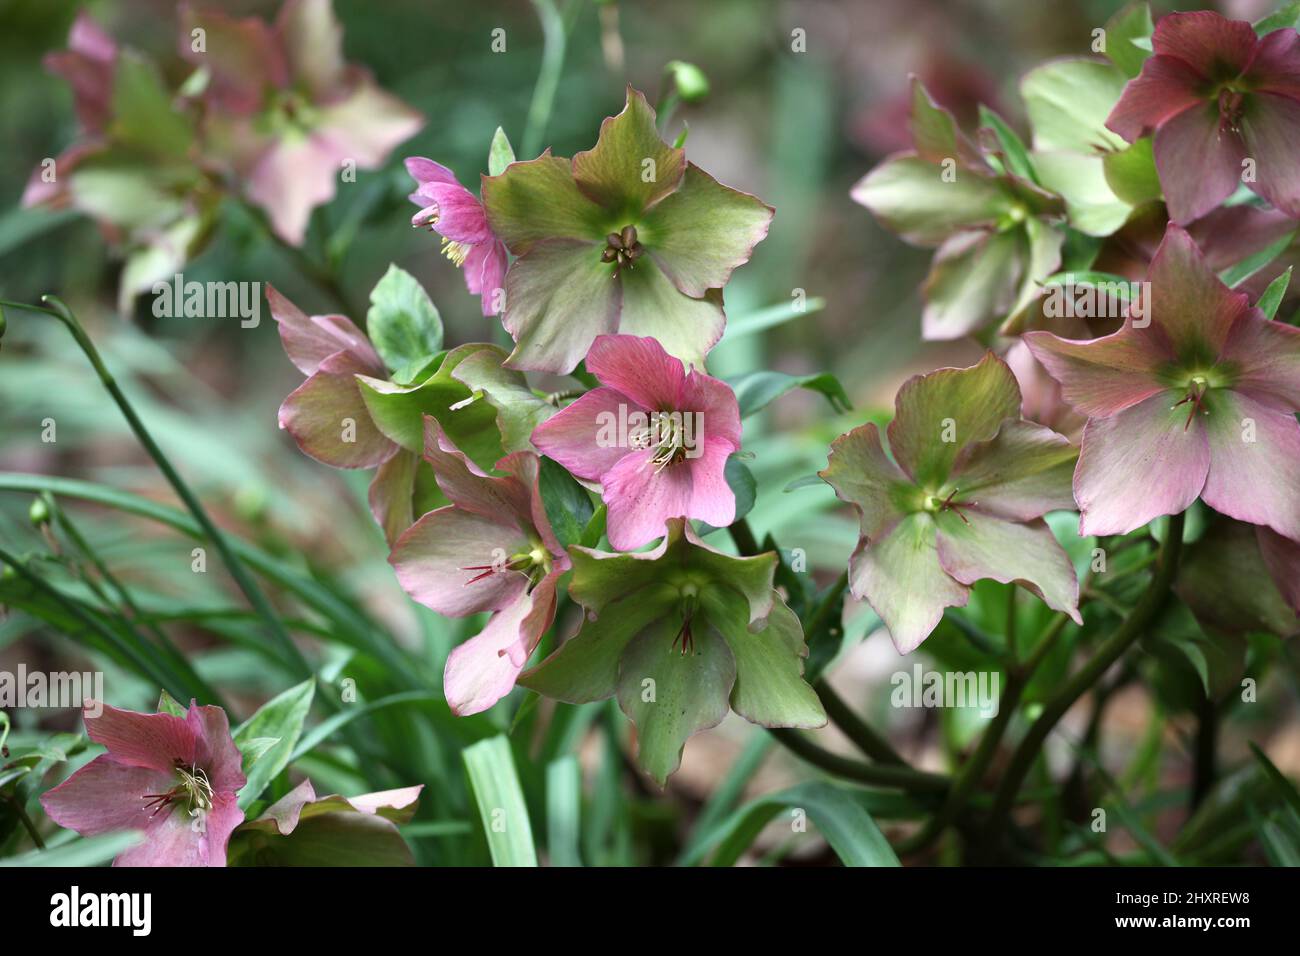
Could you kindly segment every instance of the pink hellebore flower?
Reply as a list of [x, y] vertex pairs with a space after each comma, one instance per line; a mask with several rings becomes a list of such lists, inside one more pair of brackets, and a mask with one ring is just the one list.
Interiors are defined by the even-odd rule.
[[653, 338], [606, 334], [595, 339], [586, 358], [586, 368], [603, 383], [546, 421], [532, 433], [535, 446], [581, 479], [599, 482], [608, 511], [607, 532], [611, 545], [618, 550], [636, 549], [664, 535], [667, 519], [682, 516], [725, 528], [735, 519], [735, 497], [724, 475], [727, 458], [740, 448], [741, 429], [738, 402], [729, 385], [692, 368], [689, 372]]
[[[1154, 55], [1146, 60], [1139, 76], [1128, 83], [1106, 125], [1131, 143], [1154, 131], [1154, 159], [1173, 221], [1184, 225], [1214, 208], [1242, 183], [1293, 218], [1300, 215], [1300, 36], [1293, 28], [1280, 29], [1260, 38], [1248, 22], [1226, 19], [1213, 11], [1168, 14], [1157, 23], [1152, 39]], [[1254, 177], [1244, 175], [1246, 159], [1254, 160]]]
[[[289, 243], [301, 243], [313, 208], [330, 200], [346, 162], [366, 169], [379, 167], [392, 149], [418, 131], [424, 121], [417, 112], [379, 88], [365, 69], [345, 64], [342, 53], [342, 32], [328, 0], [286, 0], [273, 26], [257, 18], [236, 19], [219, 12], [183, 8], [179, 51], [185, 59], [210, 73], [204, 98], [210, 108], [205, 118], [211, 152], [229, 159], [245, 178], [248, 197], [267, 211], [276, 234]], [[197, 49], [192, 30], [204, 29], [204, 49]]]
[[1149, 315], [1142, 323], [1129, 318], [1117, 333], [1088, 341], [1069, 341], [1039, 330], [1024, 335], [1030, 349], [1062, 387], [1063, 398], [1088, 418], [1073, 490], [1081, 512], [1080, 533], [1093, 535], [1126, 534], [1159, 516], [1183, 512], [1198, 496], [1217, 511], [1250, 523], [1269, 526], [1285, 537], [1300, 541], [1300, 427], [1293, 413], [1300, 408], [1300, 329], [1267, 319], [1242, 293], [1230, 291], [1219, 279], [1185, 230], [1171, 224], [1147, 274], [1151, 289]]
[[425, 417], [425, 459], [432, 466], [438, 485], [452, 504], [428, 512], [399, 537], [389, 558], [401, 586], [418, 602], [451, 618], [491, 611], [486, 628], [450, 653], [444, 672], [444, 694], [453, 713], [466, 716], [486, 710], [511, 691], [522, 668], [555, 617], [557, 581], [571, 564], [553, 532], [542, 502], [538, 481], [539, 458], [530, 452], [515, 452], [496, 464], [500, 477], [486, 475], [449, 441], [434, 418]]
[[132, 829], [144, 830], [144, 841], [117, 855], [114, 866], [225, 866], [228, 837], [244, 818], [235, 796], [246, 781], [241, 769], [241, 756], [231, 736], [226, 712], [217, 706], [199, 707], [192, 701], [185, 717], [165, 713], [141, 714], [104, 705], [100, 716], [90, 716], [90, 703], [83, 714], [88, 736], [108, 750], [42, 796], [41, 803], [52, 820], [85, 836]]
[[495, 315], [500, 309], [508, 258], [506, 247], [492, 232], [479, 199], [458, 182], [454, 174], [444, 166], [424, 157], [410, 157], [405, 162], [406, 168], [419, 185], [409, 198], [422, 208], [412, 217], [412, 226], [426, 227], [442, 236], [443, 253], [463, 271], [469, 293], [481, 296], [481, 309], [484, 316]]

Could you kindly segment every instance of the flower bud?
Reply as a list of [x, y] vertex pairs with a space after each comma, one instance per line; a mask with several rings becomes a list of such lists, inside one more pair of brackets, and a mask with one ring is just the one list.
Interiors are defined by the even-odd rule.
[[672, 76], [677, 93], [683, 102], [694, 102], [704, 99], [709, 93], [709, 82], [702, 70], [693, 64], [682, 61], [675, 60], [668, 63], [665, 69]]

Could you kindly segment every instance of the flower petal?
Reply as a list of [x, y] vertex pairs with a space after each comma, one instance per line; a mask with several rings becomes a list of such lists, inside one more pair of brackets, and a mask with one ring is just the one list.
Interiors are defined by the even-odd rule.
[[145, 714], [120, 709], [101, 703], [102, 711], [98, 716], [91, 715], [88, 709], [82, 709], [87, 736], [95, 742], [103, 745], [118, 763], [171, 774], [177, 761], [193, 766], [199, 753], [195, 727], [185, 719], [164, 713]]
[[573, 403], [548, 419], [532, 432], [532, 441], [541, 452], [561, 464], [576, 477], [596, 482], [632, 449], [627, 444], [603, 437], [611, 424], [626, 420], [641, 409], [626, 396], [612, 388], [596, 388], [586, 393]]
[[1106, 417], [1141, 402], [1165, 388], [1156, 377], [1159, 367], [1173, 357], [1159, 338], [1126, 324], [1121, 330], [1105, 337], [1082, 341], [1064, 339], [1044, 331], [1027, 332], [1022, 339], [1033, 355], [1060, 385], [1063, 398], [1076, 410], [1090, 417]]
[[1081, 512], [1080, 535], [1127, 534], [1159, 516], [1182, 513], [1203, 490], [1210, 465], [1210, 452], [1204, 427], [1196, 419], [1188, 427], [1189, 405], [1173, 406], [1183, 395], [1166, 389], [1108, 418], [1091, 418], [1084, 430], [1080, 457], [1074, 479], [1074, 494]]
[[1243, 521], [1266, 526], [1291, 539], [1300, 539], [1300, 426], [1293, 413], [1262, 404], [1244, 394], [1226, 390], [1215, 390], [1206, 395], [1204, 405], [1209, 414], [1203, 417], [1209, 441], [1210, 465], [1202, 496], [1209, 506], [1220, 512]]
[[[438, 183], [459, 184], [456, 176], [449, 168], [426, 157], [409, 157], [403, 161], [409, 174], [416, 180], [418, 185], [422, 185], [426, 183]], [[412, 200], [420, 204], [413, 196]]]
[[946, 368], [911, 378], [900, 387], [895, 400], [896, 415], [887, 430], [890, 446], [896, 461], [920, 486], [938, 485], [948, 477], [955, 458], [965, 445], [992, 438], [1007, 418], [1019, 418], [1021, 401], [1018, 384], [1010, 368], [992, 352], [987, 352], [980, 362], [968, 368]]
[[958, 500], [977, 506], [980, 512], [1013, 521], [1026, 521], [1037, 518], [1051, 510], [1073, 510], [1072, 478], [1078, 453], [1066, 438], [1047, 428], [1029, 422], [1012, 420], [1004, 423], [994, 438], [967, 446], [954, 463], [951, 482], [960, 492]]
[[1272, 578], [1286, 602], [1296, 614], [1300, 616], [1300, 542], [1280, 535], [1268, 528], [1256, 527], [1256, 534], [1260, 552]]
[[1146, 60], [1139, 76], [1128, 82], [1106, 121], [1107, 127], [1131, 143], [1148, 134], [1184, 111], [1204, 102], [1206, 98], [1202, 93], [1205, 78], [1182, 59], [1166, 55], [1154, 55]]
[[688, 164], [679, 188], [667, 196], [644, 216], [638, 228], [647, 250], [665, 274], [683, 294], [698, 298], [711, 288], [723, 288], [735, 269], [749, 260], [756, 245], [765, 238], [775, 211], [752, 195], [723, 185], [693, 164]]
[[888, 629], [894, 644], [900, 655], [909, 653], [925, 640], [938, 624], [947, 606], [965, 606], [969, 598], [969, 589], [952, 578], [940, 564], [936, 542], [937, 527], [930, 513], [912, 513], [888, 526], [872, 541], [861, 540], [849, 563], [850, 587], [854, 596], [868, 601]]
[[1300, 102], [1292, 96], [1257, 91], [1249, 96], [1240, 124], [1246, 155], [1256, 161], [1256, 180], [1247, 185], [1276, 208], [1293, 218], [1300, 218]]
[[284, 400], [279, 411], [279, 425], [290, 433], [304, 453], [318, 461], [336, 468], [370, 468], [381, 464], [397, 453], [400, 447], [388, 439], [373, 422], [356, 377], [370, 370], [348, 352], [339, 352], [323, 361], [318, 370]]
[[391, 548], [399, 536], [414, 522], [413, 499], [416, 471], [421, 459], [413, 453], [403, 450], [378, 467], [369, 487], [368, 501], [372, 516], [383, 531], [386, 542]]
[[170, 867], [225, 866], [227, 846], [231, 832], [244, 821], [244, 812], [238, 806], [234, 793], [218, 793], [214, 795], [212, 808], [199, 818], [192, 817], [179, 807], [151, 818], [144, 842], [126, 850], [114, 860], [114, 866], [133, 867], [166, 866]]
[[1077, 623], [1083, 624], [1078, 609], [1078, 579], [1073, 565], [1045, 522], [1041, 518], [1025, 523], [1005, 520], [973, 507], [958, 514], [949, 510], [938, 515], [937, 549], [939, 561], [945, 571], [961, 584], [971, 585], [981, 578], [1020, 584], [1041, 598], [1049, 607], [1069, 614]]
[[499, 176], [487, 176], [482, 178], [481, 197], [492, 232], [516, 255], [523, 256], [542, 240], [566, 239], [597, 243], [611, 230], [622, 227], [610, 220], [608, 214], [578, 189], [568, 160], [550, 155], [549, 150], [535, 160], [512, 163]]
[[626, 551], [638, 548], [665, 534], [667, 519], [674, 517], [692, 517], [694, 488], [690, 469], [672, 465], [660, 469], [653, 460], [654, 450], [635, 450], [621, 458], [602, 478], [602, 495], [607, 507], [607, 533], [610, 544], [615, 550]]
[[607, 386], [622, 394], [643, 410], [680, 410], [686, 373], [681, 360], [669, 354], [656, 338], [627, 335], [603, 335], [594, 340], [585, 360], [587, 370]]
[[662, 140], [656, 127], [655, 113], [642, 94], [629, 86], [625, 108], [616, 116], [603, 119], [596, 145], [593, 149], [575, 154], [572, 161], [572, 175], [578, 189], [616, 218], [620, 216], [631, 222], [678, 187], [682, 180], [686, 164], [684, 150], [671, 147]]
[[60, 784], [44, 793], [39, 800], [47, 815], [59, 825], [87, 836], [127, 829], [144, 830], [150, 818], [144, 795], [164, 792], [176, 783], [173, 772], [126, 764], [107, 754], [96, 757]]
[[320, 147], [330, 155], [332, 162], [332, 177], [337, 177], [345, 161], [354, 161], [359, 168], [372, 169], [381, 166], [392, 151], [420, 130], [424, 123], [423, 116], [403, 102], [375, 85], [367, 76], [358, 83], [346, 97], [320, 109], [313, 137]]
[[1265, 404], [1280, 405], [1290, 409], [1300, 408], [1300, 329], [1284, 323], [1263, 318], [1262, 313], [1252, 310], [1234, 324], [1223, 347], [1222, 359], [1234, 368], [1233, 390], [1245, 394]]
[[1012, 207], [1013, 199], [995, 178], [978, 171], [959, 169], [954, 178], [945, 178], [946, 168], [926, 161], [914, 153], [900, 153], [885, 159], [852, 188], [850, 196], [873, 213], [885, 228], [916, 245], [936, 246], [955, 232], [994, 226]]
[[[1203, 534], [1187, 547], [1179, 566], [1175, 590], [1207, 631], [1240, 634], [1256, 631], [1267, 631], [1285, 637], [1300, 632], [1300, 620], [1294, 606], [1300, 595], [1295, 592], [1299, 566], [1294, 561], [1300, 554], [1300, 548], [1268, 529], [1224, 518], [1212, 521]], [[1279, 542], [1291, 545], [1293, 552], [1291, 567], [1274, 566], [1269, 550]], [[1281, 589], [1291, 588], [1291, 597], [1285, 596]]]
[[1022, 278], [1027, 249], [1023, 234], [1015, 230], [1003, 232], [981, 231], [959, 232], [947, 239], [937, 250], [922, 289], [925, 304], [922, 316], [922, 337], [931, 341], [961, 338], [1006, 315], [1015, 302], [1017, 288]]
[[227, 714], [223, 708], [214, 705], [198, 706], [192, 701], [185, 718], [196, 738], [195, 764], [206, 772], [213, 789], [218, 792], [236, 792], [244, 786], [247, 781], [241, 769], [242, 761], [241, 753], [232, 738]]
[[350, 352], [364, 365], [369, 367], [371, 374], [383, 375], [384, 365], [364, 334], [346, 317], [334, 314], [309, 317], [268, 283], [266, 287], [266, 296], [287, 356], [302, 373], [309, 376], [316, 372], [323, 361], [340, 351]]
[[290, 73], [315, 101], [335, 91], [345, 79], [345, 68], [342, 48], [343, 36], [341, 25], [334, 15], [330, 0], [287, 0], [276, 17], [275, 28], [284, 50]]
[[1164, 122], [1155, 133], [1153, 141], [1155, 161], [1171, 219], [1178, 224], [1187, 224], [1212, 210], [1234, 192], [1241, 180], [1245, 151], [1240, 136], [1222, 130], [1218, 101], [1191, 106]]
[[727, 440], [716, 436], [708, 435], [702, 439], [703, 448], [694, 452], [698, 457], [688, 457], [673, 467], [682, 468], [688, 471], [691, 488], [690, 506], [687, 515], [693, 519], [703, 521], [717, 528], [729, 527], [735, 520], [736, 504], [735, 494], [725, 477], [726, 463], [731, 454], [737, 450], [737, 446]]
[[266, 210], [275, 233], [291, 245], [302, 245], [313, 208], [333, 199], [339, 168], [334, 151], [311, 136], [297, 139], [275, 141], [256, 161], [246, 179], [246, 190], [249, 198]]
[[687, 365], [701, 369], [705, 368], [705, 356], [722, 337], [725, 325], [721, 290], [711, 289], [701, 298], [693, 298], [681, 293], [651, 259], [641, 258], [633, 269], [621, 271], [618, 281], [622, 288], [622, 304], [617, 326], [621, 334], [653, 337], [671, 354]]
[[1255, 50], [1257, 37], [1250, 23], [1243, 20], [1230, 20], [1214, 11], [1196, 11], [1185, 13], [1172, 13], [1160, 18], [1152, 35], [1152, 47], [1155, 53], [1179, 58], [1197, 70], [1202, 76], [1214, 80], [1235, 78], [1247, 67]]
[[861, 537], [869, 539], [876, 537], [888, 523], [902, 516], [896, 498], [912, 489], [911, 481], [886, 454], [881, 444], [879, 430], [875, 423], [869, 422], [835, 439], [831, 446], [827, 467], [818, 473], [834, 489], [839, 499], [854, 506], [859, 516]]
[[1252, 90], [1260, 90], [1295, 97], [1300, 95], [1300, 38], [1295, 29], [1278, 29], [1260, 38], [1249, 66], [1242, 77], [1243, 85]]
[[1247, 294], [1230, 290], [1212, 269], [1190, 235], [1178, 226], [1171, 224], [1153, 258], [1148, 275], [1151, 288], [1151, 321], [1165, 332], [1178, 358], [1185, 363], [1214, 361], [1219, 356], [1234, 324], [1250, 308]]
[[583, 360], [595, 337], [617, 331], [623, 286], [611, 276], [611, 265], [600, 261], [600, 249], [593, 243], [558, 239], [535, 243], [506, 273], [506, 307], [503, 322], [517, 344], [506, 363], [509, 367], [565, 374]]
[[419, 195], [437, 210], [433, 227], [440, 235], [455, 241], [475, 245], [487, 242], [493, 238], [479, 199], [458, 183], [439, 183], [435, 182], [420, 186]]
[[[217, 10], [199, 9], [185, 3], [181, 8], [177, 50], [183, 59], [210, 72], [205, 94], [218, 102], [222, 109], [241, 114], [252, 114], [261, 107], [265, 88], [269, 86], [282, 88], [288, 85], [289, 73], [283, 50], [270, 25], [257, 17], [233, 18]], [[205, 44], [201, 51], [194, 48], [192, 33], [195, 29], [203, 29]]]

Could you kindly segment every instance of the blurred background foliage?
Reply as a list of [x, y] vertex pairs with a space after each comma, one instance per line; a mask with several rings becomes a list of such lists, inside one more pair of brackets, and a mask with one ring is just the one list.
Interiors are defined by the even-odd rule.
[[[626, 760], [628, 726], [611, 704], [575, 708], [515, 695], [485, 715], [457, 720], [439, 699], [442, 660], [475, 622], [443, 620], [408, 600], [393, 580], [382, 538], [365, 509], [365, 478], [310, 462], [276, 426], [276, 407], [301, 379], [285, 357], [266, 308], [259, 328], [240, 328], [237, 319], [156, 319], [142, 296], [129, 316], [114, 312], [119, 264], [91, 221], [71, 214], [19, 210], [18, 199], [31, 170], [77, 137], [69, 88], [41, 68], [41, 56], [63, 46], [76, 11], [85, 7], [121, 42], [152, 55], [174, 83], [188, 73], [177, 54], [176, 5], [162, 0], [0, 0], [0, 297], [31, 302], [55, 291], [76, 311], [158, 442], [223, 526], [248, 543], [281, 608], [318, 668], [317, 706], [307, 731], [338, 717], [340, 688], [350, 679], [362, 703], [387, 702], [324, 737], [272, 786], [271, 797], [308, 773], [322, 794], [426, 783], [420, 815], [406, 830], [422, 864], [481, 863], [532, 851], [484, 839], [465, 767], [495, 780], [513, 752], [534, 842], [552, 863], [657, 863], [700, 860], [726, 834], [735, 857], [817, 863], [836, 858], [819, 837], [763, 826], [790, 801], [743, 805], [814, 773], [737, 717], [692, 740], [667, 796], [652, 792]], [[983, 348], [974, 342], [920, 343], [918, 290], [931, 253], [904, 246], [848, 198], [849, 187], [885, 154], [906, 147], [907, 74], [918, 72], [938, 100], [972, 126], [981, 100], [1024, 129], [1016, 82], [1023, 71], [1051, 56], [1086, 54], [1091, 31], [1120, 7], [1118, 0], [791, 0], [662, 0], [609, 3], [557, 0], [568, 30], [565, 60], [544, 142], [561, 156], [592, 146], [601, 119], [620, 110], [627, 82], [660, 101], [668, 89], [664, 66], [677, 59], [702, 68], [711, 93], [675, 110], [670, 135], [689, 127], [688, 156], [723, 182], [756, 194], [778, 210], [771, 234], [727, 288], [728, 333], [709, 361], [713, 374], [834, 372], [856, 407], [839, 415], [815, 392], [792, 392], [746, 423], [745, 447], [760, 490], [750, 523], [803, 555], [820, 582], [838, 575], [856, 540], [856, 524], [822, 484], [782, 490], [824, 466], [828, 442], [851, 426], [886, 415], [898, 384], [916, 371], [974, 361]], [[473, 184], [499, 124], [520, 151], [544, 41], [533, 3], [335, 0], [348, 60], [368, 65], [381, 84], [426, 115], [424, 131], [314, 214], [304, 253], [333, 275], [360, 324], [369, 289], [392, 261], [419, 277], [442, 312], [449, 345], [500, 337], [428, 233], [411, 229], [404, 155], [430, 155]], [[168, 632], [203, 683], [218, 689], [236, 721], [304, 676], [276, 657], [214, 554], [205, 575], [191, 572], [193, 541], [166, 524], [82, 498], [81, 486], [66, 486], [54, 498], [89, 551], [133, 592], [143, 615]], [[170, 506], [175, 500], [66, 334], [55, 322], [10, 310], [0, 358], [0, 471], [85, 480]], [[93, 563], [57, 521], [46, 538], [26, 516], [40, 479], [0, 483], [0, 539], [10, 551], [31, 556], [58, 593], [15, 600], [0, 623], [0, 668], [103, 669], [110, 703], [151, 710], [160, 688], [113, 654], [99, 653], [78, 621], [52, 628], [58, 612], [33, 601], [100, 606]], [[1122, 793], [1134, 795], [1125, 826], [1100, 851], [1077, 820], [1051, 820], [1055, 856], [1099, 863], [1170, 839], [1167, 782], [1186, 787], [1187, 734], [1156, 697], [1128, 680], [1111, 689], [1119, 705], [1105, 711]], [[967, 713], [891, 709], [888, 675], [903, 666], [883, 634], [845, 651], [833, 683], [917, 765], [942, 772], [968, 745], [980, 721]], [[235, 202], [224, 204], [211, 244], [184, 269], [185, 279], [270, 282], [309, 311], [334, 311], [331, 301]], [[1225, 752], [1249, 765], [1244, 738], [1262, 739], [1283, 769], [1300, 770], [1293, 667], [1285, 667], [1281, 694], [1262, 694]], [[8, 746], [36, 754], [40, 769], [86, 760], [76, 713], [16, 711]], [[920, 817], [927, 807], [895, 794], [855, 791], [850, 806], [821, 806], [824, 821], [864, 807], [880, 822]], [[970, 644], [946, 623], [920, 655], [954, 668], [969, 662]], [[987, 581], [976, 590], [969, 619], [1003, 613], [1004, 589]], [[1221, 848], [1223, 859], [1264, 859], [1253, 829]], [[767, 307], [788, 305], [800, 289], [814, 306], [791, 321], [764, 322]], [[12, 816], [0, 816], [0, 845], [10, 854], [30, 847]], [[0, 778], [35, 815], [39, 773], [15, 782]], [[230, 13], [275, 16], [275, 2], [215, 2]], [[873, 627], [874, 615], [851, 608], [846, 645]], [[1047, 686], [1066, 671], [1070, 644], [1039, 675]], [[1253, 19], [1265, 4], [1239, 2], [1224, 11]], [[1040, 607], [1023, 607], [1026, 630], [1046, 619]], [[806, 30], [807, 52], [790, 52], [793, 29]], [[506, 30], [506, 52], [491, 52], [493, 29]], [[42, 442], [43, 420], [57, 422], [57, 442]], [[1197, 846], [1224, 833], [1211, 818]], [[844, 743], [829, 729], [816, 738], [835, 750]], [[509, 730], [505, 755], [491, 739]]]

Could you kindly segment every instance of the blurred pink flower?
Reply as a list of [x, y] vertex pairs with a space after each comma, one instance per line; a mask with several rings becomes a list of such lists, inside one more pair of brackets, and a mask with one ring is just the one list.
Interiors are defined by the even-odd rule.
[[653, 338], [605, 334], [595, 339], [586, 357], [586, 367], [605, 386], [591, 390], [533, 431], [533, 444], [579, 478], [600, 483], [608, 512], [607, 532], [611, 545], [620, 551], [639, 548], [664, 534], [668, 518], [687, 517], [725, 528], [735, 519], [735, 497], [724, 476], [727, 458], [741, 447], [741, 430], [738, 402], [730, 386], [693, 368], [689, 372]]
[[144, 841], [117, 855], [114, 866], [225, 866], [229, 835], [245, 819], [235, 797], [246, 781], [241, 769], [241, 756], [232, 739], [226, 713], [217, 706], [199, 707], [192, 701], [185, 718], [165, 713], [141, 714], [104, 705], [99, 717], [83, 712], [87, 735], [108, 750], [42, 796], [41, 803], [52, 820], [85, 836], [132, 829], [144, 831]]

